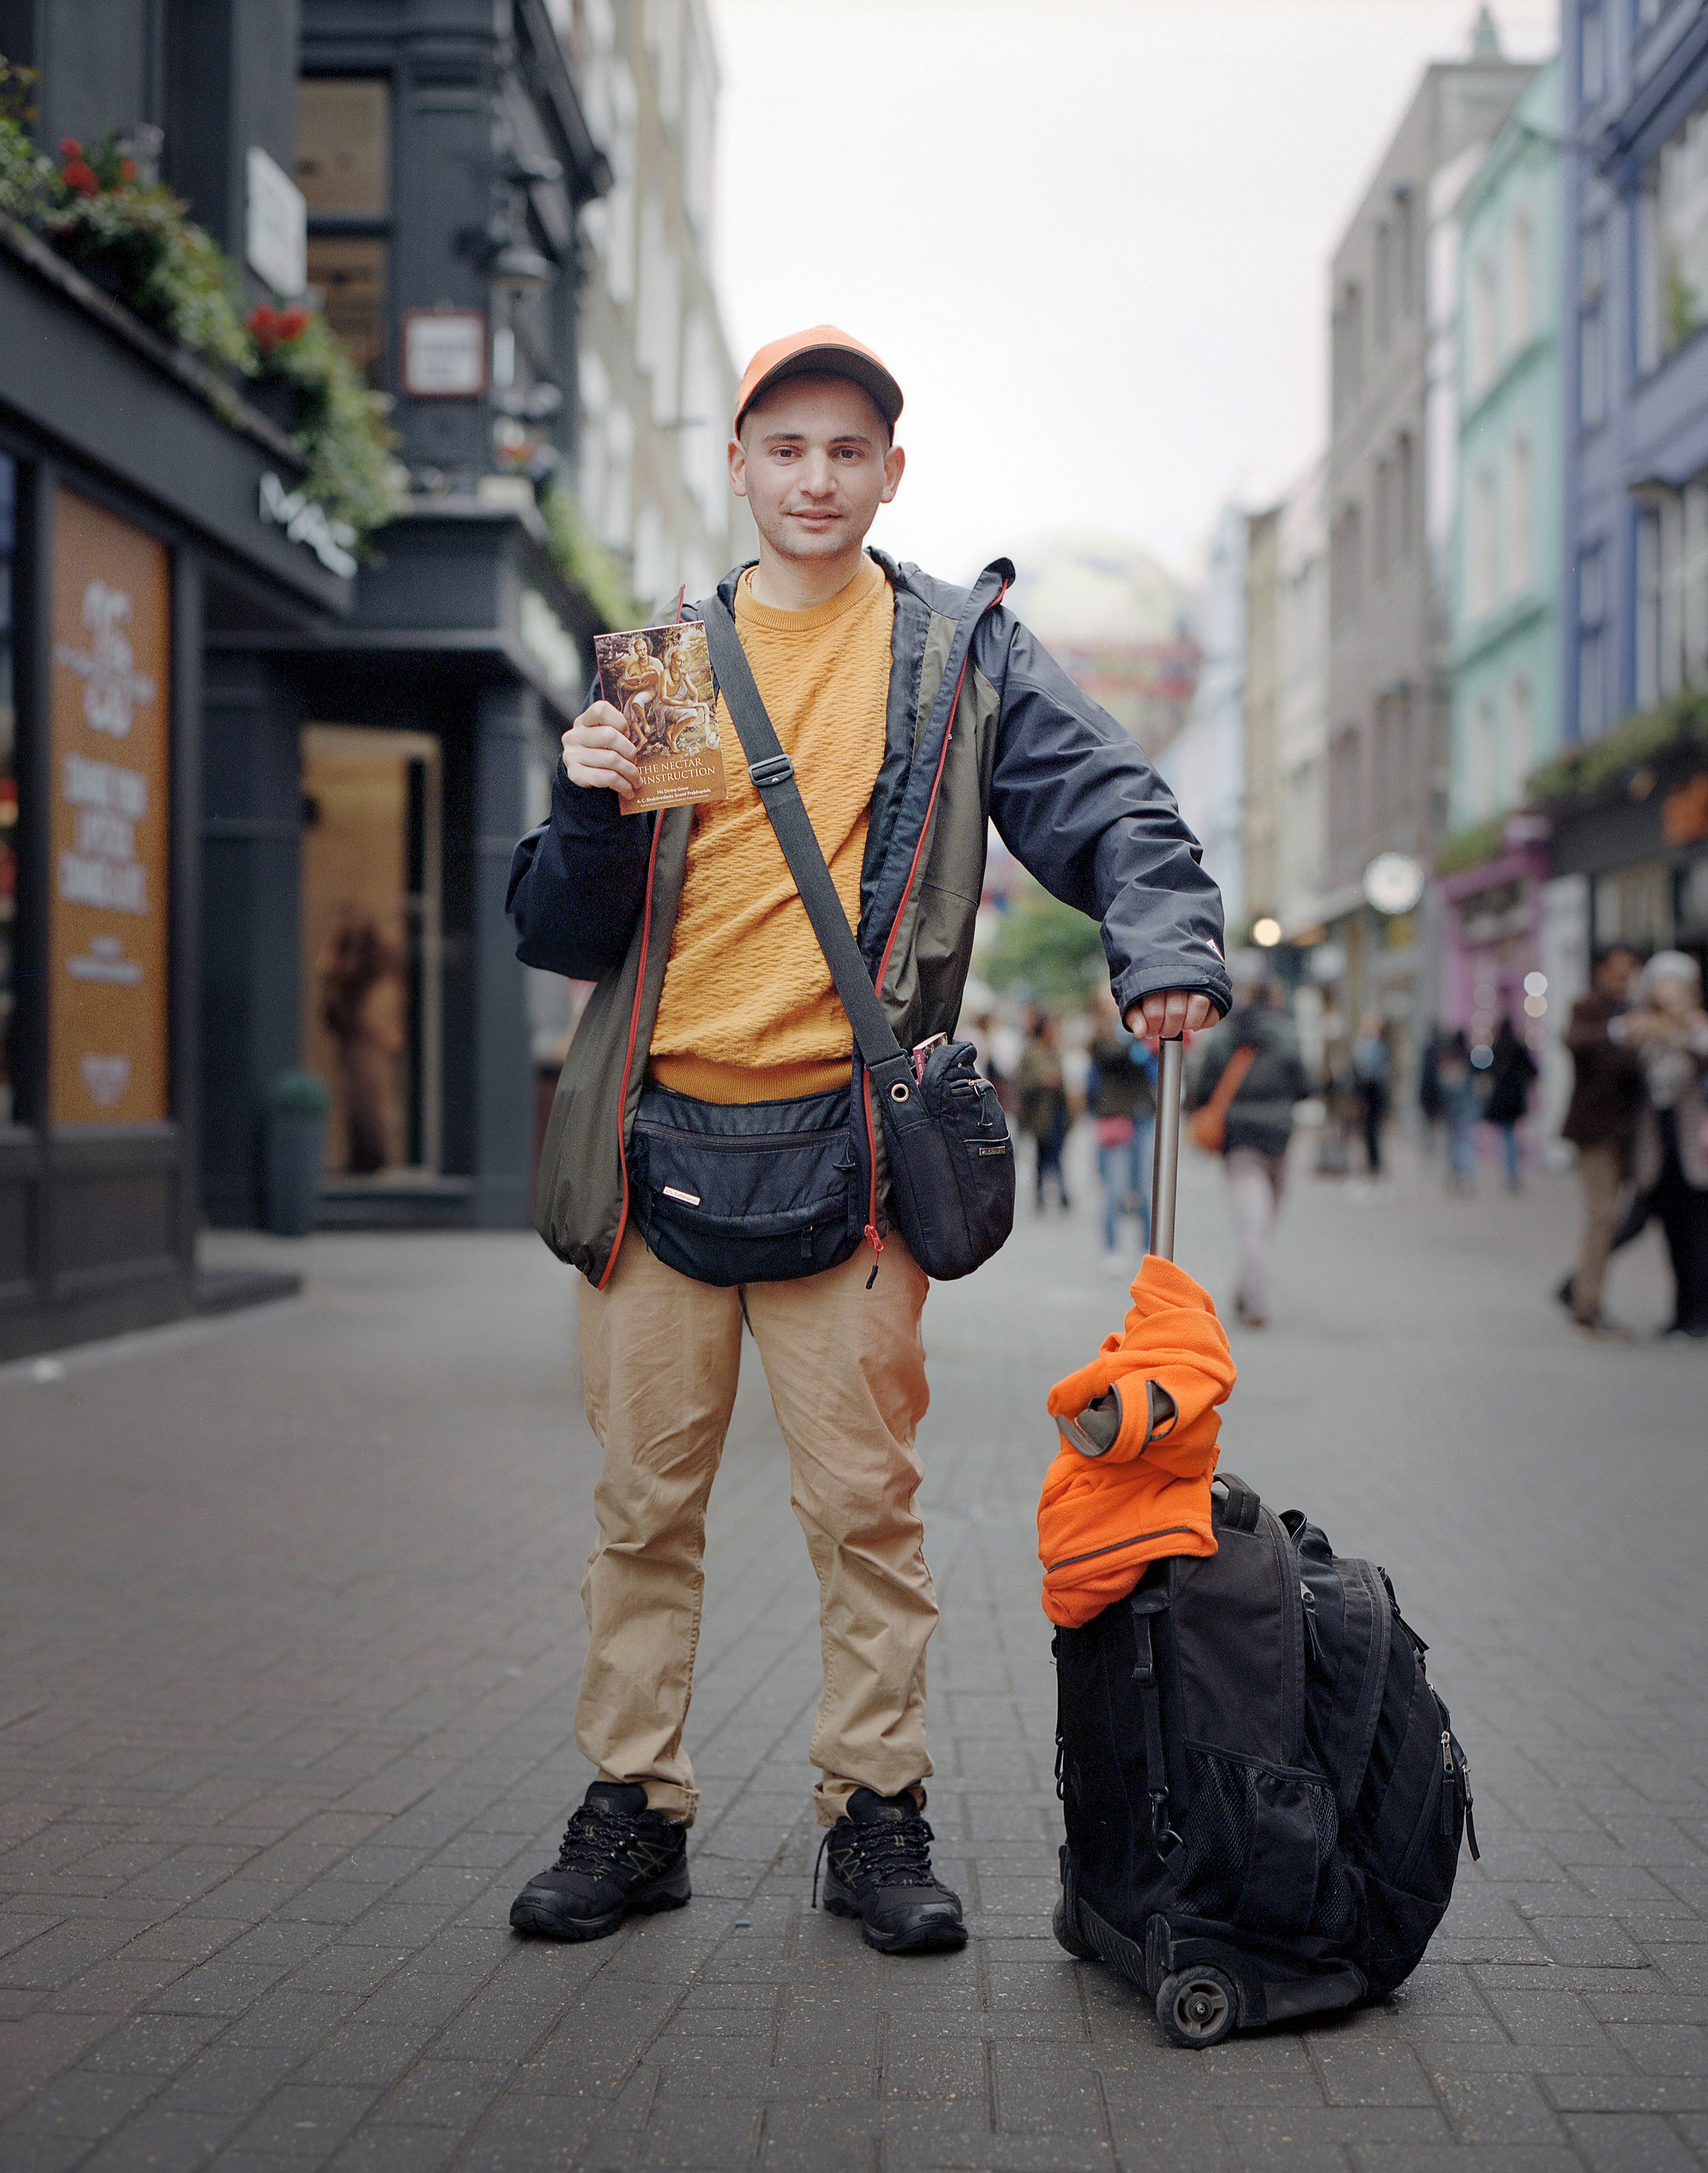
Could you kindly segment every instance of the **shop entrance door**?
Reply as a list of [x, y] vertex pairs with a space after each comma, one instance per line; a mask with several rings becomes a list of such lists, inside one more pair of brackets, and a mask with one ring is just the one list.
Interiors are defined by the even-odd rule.
[[426, 734], [318, 724], [302, 733], [303, 786], [301, 1038], [304, 1065], [327, 1081], [333, 1096], [326, 1143], [326, 1174], [344, 1185], [392, 1185], [439, 1170], [440, 911], [440, 768], [438, 742]]

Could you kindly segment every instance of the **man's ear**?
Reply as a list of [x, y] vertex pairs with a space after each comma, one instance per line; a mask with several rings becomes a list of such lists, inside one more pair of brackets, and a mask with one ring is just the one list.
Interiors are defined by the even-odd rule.
[[886, 504], [892, 502], [897, 494], [904, 471], [906, 458], [904, 449], [892, 442], [884, 456], [885, 484], [879, 502]]
[[745, 452], [739, 438], [731, 436], [727, 447], [727, 460], [732, 490], [735, 496], [745, 499], [746, 495], [745, 486]]

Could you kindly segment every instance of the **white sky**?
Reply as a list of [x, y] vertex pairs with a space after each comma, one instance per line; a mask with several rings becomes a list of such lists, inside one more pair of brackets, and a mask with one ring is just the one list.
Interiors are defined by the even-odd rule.
[[[1134, 540], [1184, 572], [1196, 562], [1218, 505], [1231, 493], [1258, 504], [1285, 488], [1322, 445], [1326, 419], [1326, 262], [1426, 62], [1466, 53], [1475, 0], [711, 0], [725, 79], [719, 123], [717, 265], [736, 367], [762, 341], [817, 321], [837, 321], [882, 353], [907, 396], [899, 434], [910, 462], [897, 504], [881, 515], [874, 539], [950, 579], [1051, 531], [1090, 531]], [[1538, 59], [1555, 43], [1558, 0], [1495, 0], [1508, 53]]]

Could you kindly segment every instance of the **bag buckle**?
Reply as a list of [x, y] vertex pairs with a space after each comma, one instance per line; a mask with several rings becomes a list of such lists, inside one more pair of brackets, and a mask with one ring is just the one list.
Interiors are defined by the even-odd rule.
[[785, 784], [795, 776], [794, 766], [788, 754], [779, 752], [777, 755], [762, 758], [759, 762], [750, 764], [750, 775], [756, 787], [762, 792], [771, 787]]

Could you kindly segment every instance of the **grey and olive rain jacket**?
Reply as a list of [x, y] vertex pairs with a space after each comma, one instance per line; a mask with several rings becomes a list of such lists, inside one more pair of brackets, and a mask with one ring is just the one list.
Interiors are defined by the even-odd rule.
[[[886, 747], [873, 795], [862, 875], [858, 941], [901, 1046], [956, 1030], [970, 962], [990, 822], [1016, 856], [1053, 896], [1100, 921], [1115, 997], [1123, 1012], [1149, 993], [1175, 989], [1205, 992], [1224, 1013], [1230, 1003], [1220, 895], [1171, 794], [1129, 734], [1074, 684], [1000, 600], [1014, 571], [998, 559], [967, 590], [874, 553], [895, 591]], [[627, 1151], [643, 1085], [692, 828], [692, 806], [626, 817], [609, 789], [573, 786], [558, 764], [549, 819], [517, 844], [507, 895], [523, 963], [596, 984], [571, 1043], [552, 1110], [535, 1197], [535, 1227], [558, 1255], [601, 1286], [612, 1269], [628, 1215]], [[935, 762], [914, 758], [941, 686], [954, 685], [949, 727]], [[739, 568], [719, 588], [731, 610]]]

